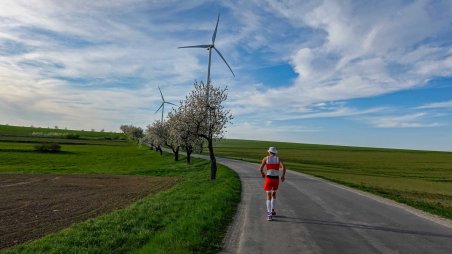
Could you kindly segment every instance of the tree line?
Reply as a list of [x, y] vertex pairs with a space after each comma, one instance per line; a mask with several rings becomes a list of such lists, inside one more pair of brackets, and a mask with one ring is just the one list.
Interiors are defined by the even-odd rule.
[[224, 103], [227, 99], [227, 88], [214, 87], [211, 82], [206, 84], [195, 82], [194, 87], [185, 98], [185, 100], [180, 101], [179, 106], [171, 111], [163, 121], [157, 120], [144, 129], [131, 125], [121, 125], [120, 129], [131, 139], [141, 144], [145, 144], [158, 151], [162, 154], [164, 148], [170, 149], [173, 153], [175, 161], [179, 160], [179, 155], [180, 151], [186, 152], [186, 157], [187, 163], [191, 163], [191, 154], [194, 152], [201, 152], [206, 144], [208, 150], [211, 163], [211, 180], [216, 179], [217, 166], [213, 146], [214, 141], [221, 139], [224, 136], [226, 125], [232, 121], [233, 117], [229, 110], [224, 107]]

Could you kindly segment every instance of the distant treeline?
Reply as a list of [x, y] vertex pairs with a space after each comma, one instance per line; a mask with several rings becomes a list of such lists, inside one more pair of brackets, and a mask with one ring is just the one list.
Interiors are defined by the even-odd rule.
[[90, 131], [78, 130], [58, 129], [55, 125], [55, 128], [24, 127], [20, 126], [0, 125], [0, 136], [28, 136], [48, 138], [54, 138], [77, 139], [94, 139], [117, 140], [125, 140], [126, 136], [122, 133], [118, 133], [101, 131], [96, 131], [92, 130]]

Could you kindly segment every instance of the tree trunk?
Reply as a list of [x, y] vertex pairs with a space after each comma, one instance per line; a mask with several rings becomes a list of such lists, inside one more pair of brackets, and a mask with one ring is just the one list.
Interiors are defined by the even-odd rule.
[[179, 160], [179, 147], [175, 148], [177, 149], [173, 149], [174, 156], [174, 160], [177, 161]]
[[191, 154], [193, 149], [191, 145], [187, 146], [186, 145], [186, 150], [187, 158], [186, 156], [187, 164], [191, 164]]
[[208, 146], [211, 163], [211, 180], [215, 180], [216, 179], [217, 167], [216, 160], [213, 149], [213, 139], [208, 139]]
[[156, 151], [159, 151], [161, 156], [163, 153], [161, 146], [158, 146], [156, 149]]
[[200, 154], [204, 153], [203, 152], [204, 142], [201, 142], [199, 146]]

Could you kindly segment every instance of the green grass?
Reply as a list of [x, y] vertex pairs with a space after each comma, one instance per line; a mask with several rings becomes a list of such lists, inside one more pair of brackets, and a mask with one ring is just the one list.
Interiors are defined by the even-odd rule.
[[245, 160], [258, 163], [264, 157], [269, 146], [276, 146], [279, 151], [279, 156], [284, 159], [289, 169], [302, 172], [323, 178], [389, 198], [446, 218], [452, 219], [452, 152], [419, 151], [409, 150], [386, 149], [303, 144], [275, 142], [240, 140], [229, 139], [216, 143], [216, 155]]
[[179, 165], [181, 172], [177, 170], [168, 171], [166, 167], [173, 167], [171, 158], [165, 158], [155, 157], [153, 152], [143, 146], [140, 150], [135, 144], [125, 142], [113, 142], [109, 145], [86, 145], [62, 144], [60, 153], [51, 154], [34, 152], [34, 143], [22, 143], [0, 142], [0, 172], [33, 173], [60, 173], [81, 174], [85, 173], [92, 174], [133, 174], [156, 175], [176, 175], [188, 170], [186, 170], [183, 164]]
[[174, 176], [182, 179], [180, 183], [171, 189], [142, 199], [130, 206], [80, 223], [37, 240], [0, 251], [2, 253], [170, 253], [214, 253], [219, 251], [228, 224], [231, 220], [240, 198], [240, 182], [238, 176], [227, 168], [219, 166], [217, 181], [210, 181], [210, 163], [199, 159], [194, 159], [192, 165], [187, 165], [184, 161], [174, 162], [172, 156], [168, 154], [161, 156], [154, 151], [127, 142], [112, 141], [108, 144], [87, 143], [83, 144], [62, 144], [62, 153], [44, 154], [31, 151], [35, 141], [28, 143], [0, 142], [0, 173], [98, 174], [144, 175], [153, 176]]

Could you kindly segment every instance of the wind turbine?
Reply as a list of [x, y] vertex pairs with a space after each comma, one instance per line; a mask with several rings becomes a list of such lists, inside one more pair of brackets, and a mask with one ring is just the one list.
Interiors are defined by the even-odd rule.
[[208, 67], [207, 80], [207, 84], [209, 84], [210, 80], [211, 56], [212, 50], [213, 49], [214, 49], [225, 63], [226, 64], [233, 75], [235, 78], [235, 75], [232, 70], [228, 63], [227, 63], [225, 59], [217, 48], [216, 48], [214, 43], [215, 43], [216, 36], [219, 20], [220, 14], [218, 14], [218, 16], [216, 26], [212, 37], [212, 41], [211, 44], [203, 45], [186, 46], [180, 47], [178, 48], [205, 48], [208, 50], [209, 54]]
[[155, 113], [156, 113], [161, 109], [162, 109], [162, 113], [161, 120], [163, 123], [164, 108], [165, 104], [169, 104], [171, 105], [178, 106], [170, 102], [165, 101], [165, 100], [161, 91], [160, 87], [158, 86], [161, 96], [162, 100], [162, 104], [160, 106], [156, 111]]

